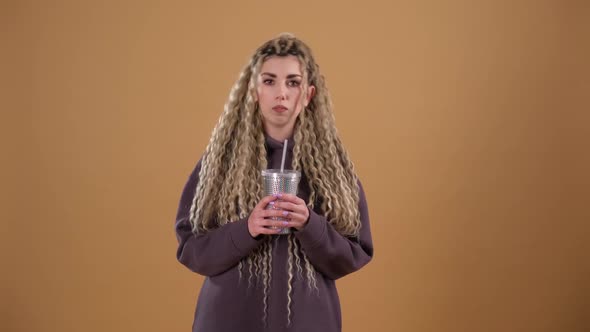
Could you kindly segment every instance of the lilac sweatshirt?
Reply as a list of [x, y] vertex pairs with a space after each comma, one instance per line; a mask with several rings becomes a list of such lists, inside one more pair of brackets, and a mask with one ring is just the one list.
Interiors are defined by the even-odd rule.
[[[199, 160], [184, 188], [177, 213], [175, 226], [178, 242], [177, 259], [191, 270], [206, 277], [200, 292], [194, 317], [193, 332], [216, 332], [235, 331], [246, 332], [273, 331], [330, 332], [341, 331], [341, 311], [335, 280], [358, 270], [369, 262], [373, 255], [373, 245], [370, 231], [368, 209], [363, 189], [359, 182], [360, 194], [359, 208], [362, 225], [359, 239], [355, 240], [340, 235], [327, 221], [317, 206], [310, 213], [309, 221], [303, 229], [294, 233], [298, 242], [317, 272], [316, 277], [319, 293], [310, 291], [304, 274], [303, 279], [294, 271], [291, 311], [291, 325], [287, 326], [287, 306], [288, 276], [287, 272], [288, 240], [286, 235], [273, 235], [272, 272], [268, 303], [268, 316], [266, 326], [263, 321], [263, 291], [261, 283], [248, 285], [248, 270], [244, 267], [242, 279], [239, 278], [238, 264], [263, 242], [250, 236], [246, 217], [203, 234], [193, 235], [189, 219], [189, 212], [197, 183], [201, 164]], [[268, 168], [280, 168], [283, 144], [267, 136], [266, 140]], [[308, 202], [309, 188], [303, 173], [298, 196]], [[293, 145], [290, 141], [285, 165], [291, 165]]]

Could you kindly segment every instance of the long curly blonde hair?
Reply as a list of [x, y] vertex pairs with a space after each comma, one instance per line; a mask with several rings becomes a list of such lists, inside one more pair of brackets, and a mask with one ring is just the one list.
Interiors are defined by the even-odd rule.
[[[294, 129], [293, 168], [305, 174], [310, 191], [308, 206], [314, 210], [316, 204], [332, 226], [343, 236], [357, 238], [360, 230], [360, 215], [358, 210], [359, 192], [353, 165], [337, 134], [331, 100], [322, 75], [309, 47], [291, 34], [281, 34], [258, 48], [232, 88], [223, 112], [213, 132], [203, 157], [198, 183], [190, 212], [190, 221], [195, 233], [205, 232], [231, 222], [247, 217], [263, 196], [261, 170], [267, 169], [267, 155], [261, 114], [258, 108], [256, 95], [257, 79], [263, 62], [270, 57], [293, 55], [299, 59], [302, 70], [302, 93], [299, 102], [303, 100], [308, 86], [315, 85], [315, 92], [308, 105], [297, 117]], [[246, 263], [249, 274], [249, 286], [253, 278], [262, 283], [264, 291], [264, 318], [266, 322], [268, 293], [270, 286], [273, 244], [271, 236], [267, 236], [261, 245], [239, 264], [240, 280]], [[304, 269], [309, 289], [317, 291], [316, 272], [296, 238], [291, 233], [288, 237], [289, 245], [288, 274], [288, 324], [291, 322], [291, 300], [294, 264], [301, 279]]]

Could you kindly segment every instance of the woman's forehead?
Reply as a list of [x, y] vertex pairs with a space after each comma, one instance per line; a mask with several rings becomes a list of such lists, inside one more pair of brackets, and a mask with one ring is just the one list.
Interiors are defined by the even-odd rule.
[[270, 57], [264, 61], [261, 67], [260, 74], [273, 74], [275, 75], [286, 76], [294, 74], [301, 75], [301, 65], [298, 58], [295, 56], [290, 55], [288, 56], [274, 56]]

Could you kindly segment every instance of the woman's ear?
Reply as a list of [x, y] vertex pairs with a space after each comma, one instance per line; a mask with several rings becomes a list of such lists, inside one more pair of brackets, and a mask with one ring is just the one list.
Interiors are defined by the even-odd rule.
[[305, 106], [307, 106], [310, 102], [313, 97], [314, 97], [316, 90], [315, 86], [311, 85], [307, 87], [307, 93]]

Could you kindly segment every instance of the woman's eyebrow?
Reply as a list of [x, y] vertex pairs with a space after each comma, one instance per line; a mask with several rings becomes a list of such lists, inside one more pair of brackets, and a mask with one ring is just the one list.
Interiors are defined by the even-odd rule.
[[[260, 74], [263, 75], [269, 76], [276, 79], [277, 75], [272, 73], [265, 72]], [[301, 77], [301, 75], [297, 74], [291, 74], [287, 75], [288, 80], [290, 78]]]

